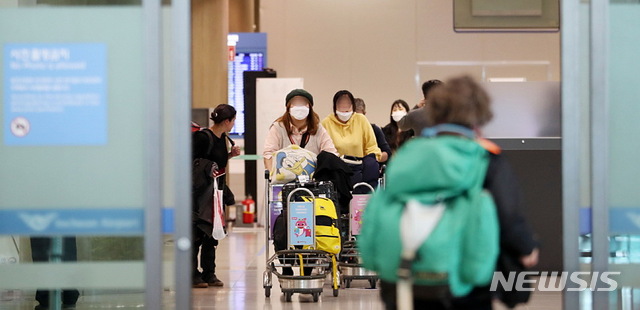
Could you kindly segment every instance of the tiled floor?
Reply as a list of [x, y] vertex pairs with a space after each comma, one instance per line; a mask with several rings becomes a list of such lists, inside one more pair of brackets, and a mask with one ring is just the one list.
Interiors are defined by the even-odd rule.
[[[218, 276], [226, 283], [224, 288], [193, 289], [193, 309], [336, 309], [347, 309], [351, 310], [364, 309], [370, 310], [384, 309], [383, 305], [379, 298], [379, 290], [369, 288], [368, 282], [363, 280], [354, 280], [350, 289], [340, 289], [339, 297], [333, 297], [329, 277], [325, 284], [324, 291], [318, 303], [313, 302], [311, 295], [294, 294], [291, 303], [285, 302], [275, 276], [271, 297], [266, 299], [262, 285], [262, 275], [265, 268], [265, 247], [264, 235], [259, 229], [236, 229], [232, 235], [226, 241], [222, 241], [218, 251]], [[535, 292], [529, 305], [517, 307], [516, 310], [561, 310], [562, 298], [559, 292]], [[508, 309], [497, 303], [494, 308], [499, 310]]]
[[[226, 283], [224, 287], [214, 287], [203, 289], [192, 289], [193, 309], [229, 309], [233, 310], [250, 309], [346, 309], [350, 310], [365, 309], [369, 310], [384, 309], [380, 301], [378, 289], [370, 289], [367, 281], [353, 281], [350, 289], [340, 289], [338, 297], [334, 297], [328, 280], [325, 285], [324, 292], [317, 303], [313, 302], [311, 295], [294, 294], [291, 302], [285, 302], [277, 281], [277, 277], [273, 277], [273, 287], [270, 298], [266, 298], [262, 286], [262, 276], [265, 269], [265, 245], [263, 229], [235, 228], [230, 236], [221, 242], [217, 254], [217, 276]], [[142, 292], [132, 292], [113, 294], [83, 292], [76, 309], [80, 310], [99, 309], [144, 309]], [[548, 310], [561, 310], [561, 294], [557, 292], [535, 292], [530, 303], [515, 309]], [[33, 292], [22, 292], [17, 295], [9, 296], [0, 296], [0, 310], [28, 310], [34, 309]], [[173, 309], [174, 292], [166, 290], [164, 298], [165, 309]], [[507, 309], [496, 304], [495, 309]]]
[[[277, 281], [277, 277], [273, 276], [273, 287], [271, 297], [266, 298], [262, 283], [262, 278], [265, 267], [265, 247], [264, 234], [251, 229], [236, 229], [227, 241], [222, 241], [217, 254], [218, 276], [226, 283], [224, 288], [193, 289], [193, 309], [339, 309], [384, 309], [378, 298], [378, 290], [369, 289], [368, 281], [352, 281], [352, 288], [340, 290], [338, 297], [333, 297], [329, 279], [326, 282], [323, 293], [318, 303], [314, 303], [311, 295], [299, 294], [294, 294], [291, 303], [285, 302]], [[273, 250], [269, 250], [272, 255]]]

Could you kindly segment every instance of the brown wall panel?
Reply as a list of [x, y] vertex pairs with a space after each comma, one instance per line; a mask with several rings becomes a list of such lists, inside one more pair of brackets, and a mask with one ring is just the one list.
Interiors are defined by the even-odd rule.
[[192, 0], [191, 12], [192, 16], [191, 26], [192, 32], [192, 95], [193, 99], [192, 106], [196, 108], [206, 108], [213, 107], [223, 103], [227, 103], [227, 38], [229, 18], [229, 0]]
[[233, 0], [229, 2], [229, 32], [255, 32], [255, 20], [254, 13], [255, 15], [254, 0]]

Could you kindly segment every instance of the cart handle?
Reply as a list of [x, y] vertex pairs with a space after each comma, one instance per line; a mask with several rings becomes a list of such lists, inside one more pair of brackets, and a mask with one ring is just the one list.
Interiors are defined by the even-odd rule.
[[289, 203], [291, 202], [291, 198], [294, 193], [298, 191], [306, 191], [312, 198], [312, 200], [314, 208], [314, 217], [315, 215], [315, 196], [312, 191], [306, 188], [304, 188], [300, 187], [302, 188], [297, 188], [293, 190], [288, 194], [287, 199], [287, 203]]
[[354, 190], [358, 187], [360, 186], [364, 186], [368, 187], [371, 191], [372, 192], [376, 191], [375, 190], [371, 185], [365, 182], [359, 182], [361, 183], [357, 183], [353, 186], [353, 190]]

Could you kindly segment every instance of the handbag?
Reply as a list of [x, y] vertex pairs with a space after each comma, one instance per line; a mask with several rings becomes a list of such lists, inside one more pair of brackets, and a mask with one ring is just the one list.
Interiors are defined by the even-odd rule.
[[284, 184], [295, 180], [298, 176], [305, 175], [311, 179], [315, 171], [317, 164], [317, 155], [312, 152], [294, 144], [293, 144], [275, 152], [273, 156], [273, 162], [271, 170], [272, 176], [272, 184]]
[[224, 226], [225, 220], [224, 222], [223, 195], [223, 189], [219, 189], [218, 186], [217, 177], [214, 181], [213, 202], [213, 226], [212, 237], [216, 240], [223, 240], [227, 235]]

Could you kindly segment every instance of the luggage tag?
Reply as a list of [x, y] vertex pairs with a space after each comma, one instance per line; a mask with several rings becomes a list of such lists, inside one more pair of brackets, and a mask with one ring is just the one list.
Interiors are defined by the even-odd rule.
[[298, 175], [297, 178], [298, 182], [302, 184], [307, 183], [311, 180], [310, 179], [308, 175]]

